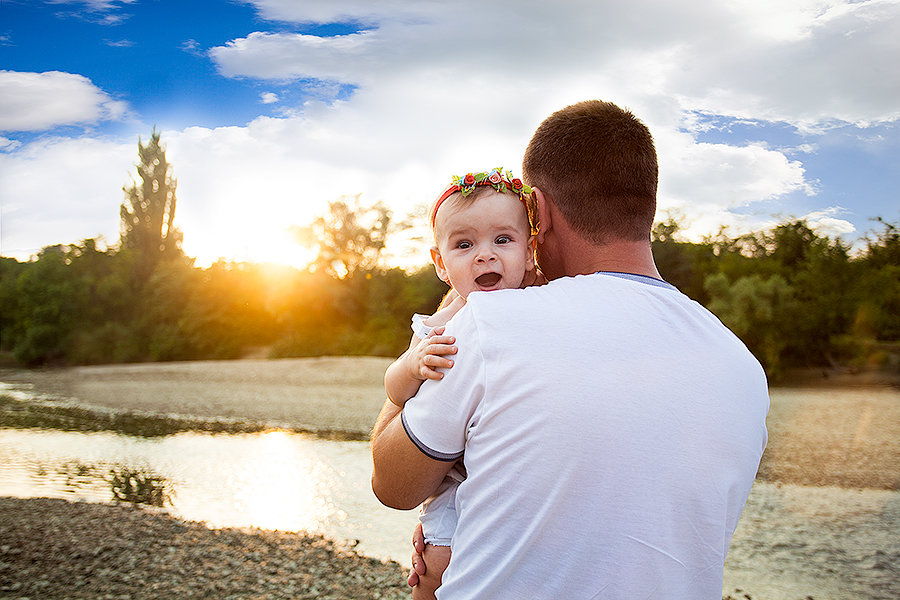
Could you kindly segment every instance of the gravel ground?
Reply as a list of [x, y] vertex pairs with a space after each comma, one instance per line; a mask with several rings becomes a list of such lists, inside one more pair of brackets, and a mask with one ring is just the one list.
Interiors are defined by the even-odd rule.
[[181, 521], [150, 509], [121, 505], [72, 503], [61, 500], [0, 498], [0, 599], [176, 599], [199, 598], [232, 599], [327, 599], [408, 598], [409, 592], [400, 564], [364, 557], [329, 540], [311, 535], [254, 530], [210, 529], [201, 524]]

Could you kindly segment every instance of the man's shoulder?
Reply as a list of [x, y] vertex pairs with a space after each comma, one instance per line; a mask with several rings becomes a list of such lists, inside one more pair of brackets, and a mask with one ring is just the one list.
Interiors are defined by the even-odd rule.
[[663, 281], [643, 276], [624, 274], [595, 273], [591, 274], [560, 277], [540, 286], [531, 286], [519, 289], [509, 289], [486, 292], [471, 292], [467, 303], [486, 306], [507, 306], [522, 305], [534, 302], [552, 301], [560, 297], [576, 297], [581, 294], [592, 295], [600, 293], [605, 289], [614, 288], [620, 293], [631, 288], [636, 290], [645, 287], [658, 287], [677, 292], [677, 288]]

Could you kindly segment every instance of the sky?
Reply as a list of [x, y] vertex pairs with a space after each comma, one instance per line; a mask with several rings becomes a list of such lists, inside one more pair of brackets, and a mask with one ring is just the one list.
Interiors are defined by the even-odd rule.
[[[733, 234], [764, 229], [791, 218], [804, 218], [819, 232], [861, 246], [864, 236], [880, 229], [874, 218], [900, 223], [900, 0], [553, 0], [189, 0], [0, 0], [0, 254], [26, 261], [46, 246], [99, 237], [111, 246], [117, 244], [123, 189], [136, 179], [137, 145], [158, 129], [177, 183], [176, 225], [184, 232], [183, 249], [202, 266], [218, 259], [303, 264], [313, 257], [291, 231], [325, 212], [330, 201], [359, 195], [362, 204], [385, 203], [398, 221], [423, 211], [456, 174], [502, 166], [519, 175], [523, 151], [537, 125], [554, 111], [583, 99], [605, 99], [632, 110], [653, 132], [661, 165], [657, 219], [676, 218], [686, 239], [697, 241], [726, 227]], [[427, 226], [421, 225], [396, 236], [388, 257], [397, 264], [428, 263]]]

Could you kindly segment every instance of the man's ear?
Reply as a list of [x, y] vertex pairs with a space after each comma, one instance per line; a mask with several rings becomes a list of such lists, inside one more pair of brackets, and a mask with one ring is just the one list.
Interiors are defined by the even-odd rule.
[[431, 259], [434, 264], [436, 273], [441, 280], [449, 284], [449, 278], [445, 267], [444, 262], [439, 250], [436, 246], [430, 248]]
[[537, 236], [537, 245], [543, 244], [545, 234], [552, 229], [552, 225], [549, 208], [547, 203], [552, 201], [549, 195], [545, 193], [538, 188], [533, 188], [533, 193], [535, 197], [536, 205], [536, 211], [538, 216], [539, 230]]

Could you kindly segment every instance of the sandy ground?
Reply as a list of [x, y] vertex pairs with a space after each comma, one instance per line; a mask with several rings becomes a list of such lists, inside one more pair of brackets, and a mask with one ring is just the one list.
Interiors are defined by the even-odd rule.
[[769, 440], [758, 475], [761, 480], [806, 485], [827, 485], [848, 488], [864, 488], [900, 490], [900, 389], [881, 386], [845, 388], [838, 394], [823, 393], [823, 388], [806, 388], [771, 391], [772, 402], [767, 421]]

